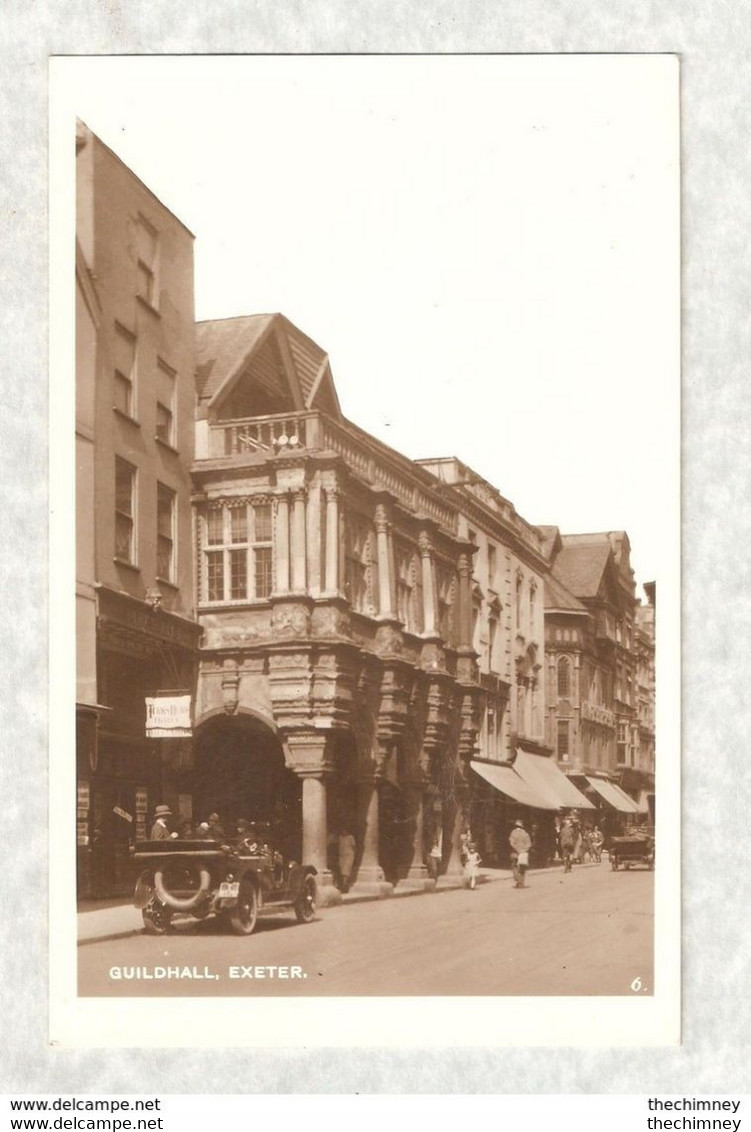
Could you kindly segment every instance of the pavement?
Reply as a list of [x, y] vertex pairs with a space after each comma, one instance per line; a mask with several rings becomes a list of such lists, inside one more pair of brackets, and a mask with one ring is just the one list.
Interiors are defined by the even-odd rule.
[[[143, 923], [140, 910], [135, 908], [130, 900], [111, 898], [105, 900], [80, 902], [78, 906], [78, 929], [77, 934], [79, 946], [97, 941], [122, 939], [131, 935], [143, 933]], [[436, 889], [426, 892], [407, 889], [395, 891], [389, 899], [417, 896], [435, 896], [467, 887], [462, 876], [440, 878]], [[495, 882], [510, 882], [513, 876], [511, 870], [483, 868], [478, 878], [479, 885]], [[351, 893], [343, 894], [342, 906], [379, 900], [383, 897]], [[532, 870], [528, 875], [530, 879], [535, 876], [562, 871], [559, 863], [548, 868]], [[598, 865], [594, 862], [575, 866], [579, 869], [603, 867], [604, 862]], [[175, 924], [180, 923], [180, 917], [175, 917]], [[186, 922], [193, 918], [185, 917]]]
[[288, 909], [262, 917], [251, 937], [241, 937], [213, 919], [178, 923], [171, 935], [158, 937], [132, 932], [127, 938], [91, 940], [78, 949], [78, 994], [83, 997], [206, 997], [450, 995], [651, 995], [654, 987], [653, 872], [643, 869], [613, 872], [606, 863], [575, 867], [568, 875], [560, 868], [530, 873], [526, 889], [516, 890], [505, 873], [486, 870], [487, 880], [472, 893], [465, 888], [440, 892], [438, 899], [385, 899], [326, 908], [309, 924], [298, 924]]

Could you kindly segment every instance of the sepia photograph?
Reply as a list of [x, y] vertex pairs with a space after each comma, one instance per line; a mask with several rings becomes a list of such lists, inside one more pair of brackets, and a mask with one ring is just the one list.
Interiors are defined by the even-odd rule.
[[[54, 762], [51, 766], [52, 922], [60, 928], [52, 970], [53, 1032], [75, 1045], [85, 1018], [110, 1018], [119, 1001], [147, 1011], [233, 1001], [232, 1027], [241, 1027], [249, 998], [280, 1009], [317, 1000], [337, 1027], [336, 1000], [400, 1002], [389, 1024], [397, 1032], [413, 999], [432, 1000], [437, 1013], [463, 1003], [484, 1042], [493, 1017], [496, 1039], [523, 1000], [555, 1045], [560, 1020], [581, 1008], [630, 1043], [677, 1040], [680, 954], [679, 764], [680, 302], [678, 63], [672, 56], [351, 56], [61, 57], [51, 67], [53, 383], [65, 411], [53, 416], [53, 491], [69, 532], [53, 602]], [[118, 1044], [107, 1022], [87, 1042]]]

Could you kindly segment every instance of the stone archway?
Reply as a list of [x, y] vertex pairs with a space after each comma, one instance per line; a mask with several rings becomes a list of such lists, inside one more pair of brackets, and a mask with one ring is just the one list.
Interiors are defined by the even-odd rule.
[[302, 784], [300, 778], [286, 766], [283, 747], [279, 735], [256, 715], [240, 711], [230, 717], [224, 712], [213, 713], [202, 720], [195, 729], [192, 786], [194, 813], [198, 820], [204, 820], [212, 812], [217, 812], [226, 832], [234, 828], [238, 819], [244, 818], [252, 822], [269, 822], [278, 846], [285, 855], [300, 860], [302, 839]]

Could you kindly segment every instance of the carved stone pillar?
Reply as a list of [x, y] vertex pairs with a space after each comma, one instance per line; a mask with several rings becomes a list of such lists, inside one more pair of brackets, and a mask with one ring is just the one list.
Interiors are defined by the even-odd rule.
[[326, 525], [325, 562], [325, 589], [328, 594], [339, 593], [339, 490], [335, 487], [325, 489], [326, 499]]
[[318, 731], [289, 731], [285, 736], [289, 754], [288, 765], [302, 780], [302, 864], [315, 866], [319, 903], [323, 906], [341, 902], [341, 895], [334, 885], [327, 859], [327, 801], [326, 780], [331, 768], [327, 750], [327, 735]]
[[390, 618], [395, 617], [394, 598], [393, 557], [391, 542], [391, 525], [388, 519], [388, 512], [385, 504], [379, 503], [375, 510], [375, 528], [376, 532], [379, 590], [379, 612], [381, 617]]
[[458, 563], [459, 595], [459, 615], [458, 619], [459, 625], [459, 636], [458, 645], [460, 649], [472, 649], [472, 629], [471, 558], [467, 551], [462, 551], [459, 556]]
[[437, 632], [437, 604], [432, 542], [424, 531], [420, 536], [418, 544], [421, 558], [424, 613], [424, 635], [434, 636]]
[[302, 863], [314, 865], [320, 876], [328, 870], [327, 853], [327, 829], [326, 784], [323, 775], [305, 774], [302, 779], [302, 820], [303, 824], [302, 853]]
[[282, 493], [277, 498], [276, 529], [276, 569], [275, 592], [279, 594], [285, 594], [289, 592], [290, 573], [289, 523], [289, 502], [287, 493]]
[[359, 819], [358, 824], [358, 840], [361, 847], [360, 863], [357, 870], [356, 879], [350, 890], [353, 894], [372, 895], [383, 897], [390, 895], [394, 887], [385, 880], [385, 875], [379, 863], [380, 809], [379, 784], [375, 774], [365, 775], [360, 781], [358, 792]]
[[291, 530], [291, 582], [292, 590], [296, 593], [304, 593], [306, 588], [306, 506], [304, 489], [297, 489], [293, 495], [293, 508]]
[[437, 882], [430, 877], [425, 862], [424, 815], [425, 783], [422, 779], [413, 779], [406, 784], [409, 813], [413, 824], [413, 839], [412, 860], [406, 877], [400, 880], [397, 886], [398, 890], [427, 891], [435, 888]]
[[463, 868], [460, 857], [461, 847], [461, 834], [468, 824], [469, 794], [469, 786], [457, 775], [453, 788], [453, 804], [448, 814], [448, 829], [444, 828], [444, 837], [448, 835], [449, 843], [448, 850], [444, 849], [443, 859], [446, 864], [443, 877], [438, 879], [438, 886], [456, 886], [463, 877]]

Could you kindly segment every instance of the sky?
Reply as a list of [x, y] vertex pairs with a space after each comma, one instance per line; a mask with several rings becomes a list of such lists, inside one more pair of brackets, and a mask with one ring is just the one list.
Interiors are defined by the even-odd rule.
[[638, 584], [661, 576], [666, 538], [677, 542], [679, 474], [679, 283], [677, 66], [668, 56], [320, 56], [71, 58], [54, 60], [51, 92], [53, 119], [67, 128], [79, 116], [194, 233], [196, 316], [198, 320], [280, 310], [328, 352], [344, 415], [411, 458], [456, 455], [497, 487], [529, 522], [559, 526], [563, 532], [627, 529]]

